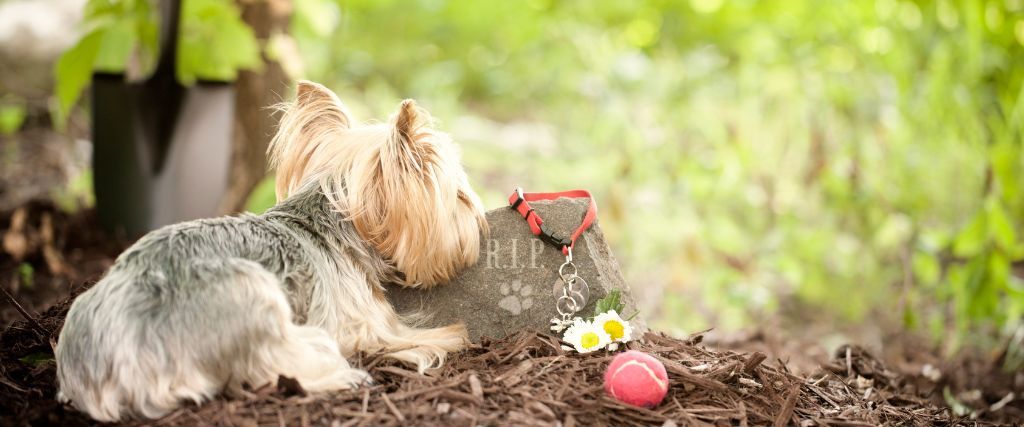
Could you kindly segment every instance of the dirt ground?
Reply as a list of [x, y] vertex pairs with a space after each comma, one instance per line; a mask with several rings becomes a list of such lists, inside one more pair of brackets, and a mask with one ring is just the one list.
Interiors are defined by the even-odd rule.
[[[680, 339], [651, 332], [629, 346], [659, 357], [669, 371], [670, 391], [664, 402], [651, 410], [626, 406], [604, 395], [600, 378], [612, 354], [574, 355], [563, 351], [555, 336], [525, 332], [502, 340], [490, 341], [454, 356], [442, 369], [424, 375], [376, 356], [364, 356], [353, 363], [371, 371], [376, 385], [325, 396], [307, 395], [298, 384], [283, 378], [276, 385], [254, 390], [242, 397], [221, 397], [200, 406], [190, 405], [154, 422], [161, 425], [383, 425], [414, 424], [475, 425], [947, 425], [1020, 425], [1024, 420], [1024, 374], [999, 371], [1001, 354], [974, 354], [943, 362], [927, 344], [907, 346], [899, 357], [887, 354], [880, 358], [855, 345], [842, 346], [818, 365], [796, 371], [783, 360], [805, 360], [798, 345], [780, 344], [777, 337], [759, 331], [736, 341], [705, 344], [701, 333]], [[47, 203], [32, 203], [0, 215], [3, 251], [0, 255], [0, 285], [11, 297], [0, 296], [0, 388], [0, 425], [90, 425], [88, 417], [54, 400], [56, 388], [52, 349], [71, 298], [96, 281], [131, 240], [102, 233], [90, 211], [68, 216]]]

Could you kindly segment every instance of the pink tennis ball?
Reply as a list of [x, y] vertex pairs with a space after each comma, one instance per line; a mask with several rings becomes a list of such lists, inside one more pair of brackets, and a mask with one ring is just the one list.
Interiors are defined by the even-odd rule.
[[613, 358], [604, 375], [604, 389], [611, 396], [620, 401], [631, 405], [652, 408], [658, 405], [666, 396], [668, 389], [668, 379], [665, 367], [660, 361], [648, 354], [639, 351], [631, 350], [620, 354]]

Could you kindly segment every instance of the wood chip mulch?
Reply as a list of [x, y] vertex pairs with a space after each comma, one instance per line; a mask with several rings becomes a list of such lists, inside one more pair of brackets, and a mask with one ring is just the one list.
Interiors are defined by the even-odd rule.
[[[949, 409], [933, 405], [928, 399], [901, 390], [900, 379], [863, 350], [852, 348], [809, 378], [792, 374], [781, 361], [767, 361], [764, 354], [713, 350], [701, 345], [702, 334], [679, 340], [652, 332], [627, 346], [653, 354], [664, 363], [669, 374], [670, 390], [662, 404], [652, 410], [628, 406], [605, 396], [600, 378], [613, 355], [603, 352], [581, 355], [564, 351], [555, 336], [523, 332], [505, 339], [489, 341], [452, 357], [443, 368], [423, 375], [378, 356], [366, 356], [354, 362], [371, 372], [375, 385], [327, 395], [306, 395], [299, 383], [282, 378], [275, 387], [266, 387], [235, 398], [220, 397], [203, 405], [188, 405], [151, 424], [162, 425], [482, 425], [551, 425], [574, 426], [607, 425], [907, 425], [955, 424], [964, 421], [952, 415]], [[67, 300], [39, 316], [37, 325], [16, 321], [0, 338], [0, 425], [89, 424], [90, 420], [79, 412], [55, 402], [54, 366], [50, 347], [68, 306]]]
[[[146, 423], [161, 425], [323, 425], [328, 426], [359, 425], [740, 425], [985, 425], [988, 419], [1019, 425], [1024, 413], [1017, 388], [999, 386], [998, 393], [984, 395], [985, 402], [1000, 400], [1009, 388], [1011, 401], [980, 406], [978, 419], [956, 416], [943, 404], [941, 382], [919, 386], [920, 378], [906, 377], [857, 346], [843, 346], [821, 369], [807, 376], [795, 375], [782, 361], [770, 360], [762, 353], [715, 350], [703, 345], [701, 333], [680, 340], [652, 332], [627, 347], [651, 353], [667, 366], [671, 388], [664, 402], [653, 410], [626, 406], [604, 395], [601, 377], [612, 355], [601, 353], [582, 355], [567, 353], [551, 335], [524, 332], [501, 340], [489, 341], [452, 357], [442, 369], [423, 375], [377, 356], [364, 356], [352, 363], [369, 370], [376, 382], [373, 386], [327, 395], [306, 395], [299, 383], [283, 378], [276, 384], [235, 398], [219, 397], [203, 405], [190, 404], [164, 418]], [[130, 240], [112, 238], [100, 232], [92, 212], [68, 216], [47, 205], [30, 205], [21, 226], [15, 226], [17, 212], [0, 214], [0, 234], [4, 234], [4, 250], [11, 258], [0, 256], [0, 286], [15, 296], [0, 295], [1, 326], [11, 323], [0, 335], [0, 426], [43, 425], [94, 425], [84, 414], [55, 401], [56, 387], [52, 348], [72, 298], [95, 281]], [[965, 378], [955, 390], [975, 388], [989, 379], [954, 365], [942, 369], [954, 379]], [[19, 281], [18, 268], [26, 263], [35, 267], [34, 289]], [[17, 311], [11, 302], [19, 300], [24, 307]], [[1021, 376], [1004, 375], [992, 378], [1011, 379]]]

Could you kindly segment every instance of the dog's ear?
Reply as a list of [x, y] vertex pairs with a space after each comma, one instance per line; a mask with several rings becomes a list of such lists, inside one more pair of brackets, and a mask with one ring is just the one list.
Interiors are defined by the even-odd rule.
[[396, 160], [412, 162], [414, 167], [418, 169], [424, 166], [424, 161], [428, 162], [436, 156], [433, 145], [424, 143], [422, 139], [428, 137], [434, 133], [429, 128], [434, 124], [431, 115], [424, 109], [418, 106], [414, 100], [407, 99], [402, 101], [393, 119], [394, 136], [393, 140], [400, 152], [405, 153]]
[[306, 176], [316, 166], [313, 161], [314, 154], [337, 137], [338, 133], [349, 129], [353, 122], [352, 115], [334, 93], [322, 85], [314, 82], [302, 80], [297, 82], [296, 97], [294, 103], [286, 103], [279, 106], [279, 110], [283, 111], [278, 130], [268, 149], [272, 166], [276, 171], [276, 194], [279, 202], [297, 190], [306, 180]]
[[431, 124], [431, 116], [427, 111], [419, 107], [413, 99], [407, 99], [402, 101], [394, 121], [395, 129], [403, 138], [410, 141], [414, 140], [420, 129]]
[[311, 122], [319, 120], [327, 121], [331, 124], [345, 128], [351, 127], [351, 114], [332, 91], [321, 84], [305, 80], [299, 80], [296, 89], [297, 94], [294, 109], [301, 110], [309, 114], [305, 119]]

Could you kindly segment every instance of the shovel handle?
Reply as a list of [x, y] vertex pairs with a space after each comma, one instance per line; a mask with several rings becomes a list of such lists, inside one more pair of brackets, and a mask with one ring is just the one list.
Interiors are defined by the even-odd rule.
[[156, 0], [160, 2], [160, 25], [159, 48], [159, 55], [155, 70], [151, 78], [156, 79], [175, 78], [177, 49], [179, 34], [181, 7], [181, 0]]

